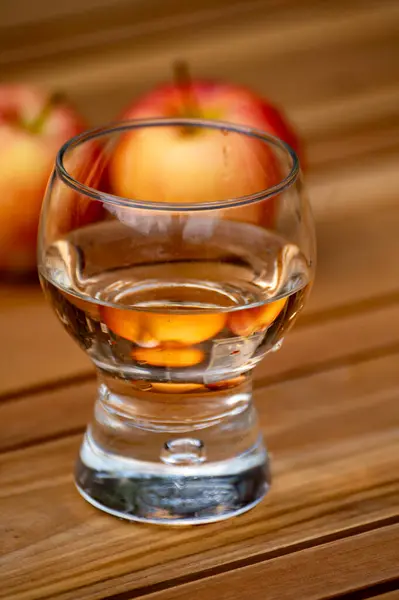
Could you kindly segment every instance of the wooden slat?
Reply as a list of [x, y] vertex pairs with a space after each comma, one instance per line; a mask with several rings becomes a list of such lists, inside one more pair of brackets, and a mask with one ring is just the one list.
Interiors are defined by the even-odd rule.
[[77, 19], [82, 12], [92, 9], [98, 8], [104, 5], [109, 5], [109, 0], [86, 0], [83, 6], [79, 0], [70, 0], [68, 4], [60, 3], [55, 4], [49, 0], [37, 0], [33, 6], [28, 0], [6, 0], [1, 7], [1, 26], [4, 27], [20, 26], [27, 23], [32, 24], [43, 22], [47, 22], [57, 17], [60, 18], [65, 16], [71, 14]]
[[202, 581], [175, 587], [171, 590], [147, 595], [147, 600], [197, 600], [210, 599], [233, 600], [244, 597], [248, 600], [258, 600], [263, 597], [272, 600], [318, 600], [340, 594], [348, 593], [357, 588], [369, 586], [394, 578], [397, 574], [397, 561], [399, 542], [399, 525], [396, 525], [313, 548], [284, 557], [235, 570], [235, 571], [207, 578]]
[[[259, 365], [254, 374], [256, 388], [274, 383], [279, 380], [300, 378], [315, 372], [333, 368], [341, 364], [361, 360], [379, 353], [388, 354], [399, 350], [399, 297], [397, 303], [368, 310], [358, 314], [338, 315], [324, 322], [309, 323], [307, 327], [297, 327], [288, 337], [281, 352], [271, 354]], [[90, 417], [96, 393], [96, 386], [94, 381], [83, 384], [72, 380], [69, 385], [46, 390], [33, 394], [26, 393], [20, 398], [3, 403], [1, 410], [0, 431], [0, 451], [38, 443], [46, 439], [63, 436], [83, 429]], [[259, 390], [256, 397], [261, 398], [263, 391]]]
[[392, 157], [385, 157], [377, 159], [360, 160], [356, 163], [351, 162], [340, 163], [338, 171], [332, 167], [333, 171], [329, 173], [322, 169], [314, 171], [306, 176], [311, 202], [317, 223], [337, 222], [345, 216], [354, 223], [366, 213], [370, 211], [379, 212], [393, 209], [394, 213], [397, 202], [397, 165], [399, 154], [398, 150]]
[[[35, 68], [21, 62], [22, 71], [8, 69], [4, 77], [10, 80], [20, 78], [23, 72], [32, 81], [62, 87], [79, 94], [99, 94], [95, 101], [101, 103], [102, 119], [112, 118], [103, 99], [112, 89], [125, 90], [120, 102], [128, 101], [131, 94], [168, 77], [171, 62], [178, 56], [185, 56], [202, 75], [219, 76], [269, 88], [269, 94], [281, 102], [283, 94], [290, 106], [309, 105], [322, 100], [330, 100], [349, 92], [358, 92], [363, 88], [371, 91], [394, 81], [395, 56], [391, 52], [395, 47], [397, 7], [392, 1], [337, 3], [331, 5], [319, 2], [304, 2], [300, 6], [293, 2], [268, 2], [254, 4], [261, 8], [249, 12], [248, 16], [240, 14], [234, 19], [230, 19], [228, 10], [223, 6], [225, 20], [209, 23], [202, 27], [200, 23], [182, 24], [180, 35], [176, 37], [173, 23], [167, 21], [169, 34], [164, 36], [162, 31], [147, 32], [148, 40], [132, 35], [107, 38], [103, 31], [98, 40], [96, 51], [83, 53], [77, 45], [71, 48], [71, 33], [63, 32], [69, 42], [68, 52], [60, 57], [56, 52], [52, 62], [47, 55], [42, 64], [38, 61]], [[123, 34], [128, 26], [135, 33], [135, 22], [127, 23], [123, 11], [120, 18]], [[12, 58], [3, 46], [2, 58], [9, 66]], [[126, 85], [128, 77], [133, 84], [130, 91]], [[57, 50], [58, 37], [50, 50]], [[293, 58], [298, 59], [293, 70], [291, 62]], [[92, 104], [87, 109], [99, 110]], [[259, 79], [260, 67], [264, 71]], [[108, 12], [108, 24], [112, 17]], [[80, 61], [76, 65], [76, 53]], [[61, 62], [63, 67], [61, 74], [59, 70]], [[3, 45], [7, 38], [2, 36]], [[353, 77], [348, 81], [349, 72]]]
[[[398, 290], [399, 274], [393, 260], [397, 250], [398, 238], [395, 232], [399, 218], [399, 207], [391, 206], [386, 210], [382, 205], [371, 211], [344, 212], [340, 217], [331, 215], [330, 220], [326, 218], [317, 222], [318, 263], [316, 279], [315, 293], [311, 295], [308, 308], [311, 312], [317, 310], [352, 303], [372, 297], [390, 294]], [[330, 199], [334, 203], [334, 184], [331, 184]], [[375, 189], [376, 198], [378, 193]]]
[[2, 338], [3, 348], [7, 348], [7, 360], [2, 360], [0, 364], [0, 386], [2, 394], [9, 393], [17, 389], [24, 388], [45, 382], [83, 374], [88, 372], [91, 368], [88, 358], [77, 348], [75, 344], [63, 330], [50, 308], [42, 300], [36, 304], [13, 307], [0, 313], [0, 328], [2, 332]]
[[2, 452], [16, 448], [23, 447], [82, 431], [91, 418], [96, 391], [96, 385], [94, 380], [87, 383], [70, 383], [57, 389], [46, 390], [33, 395], [26, 394], [21, 398], [6, 402], [1, 405], [0, 436], [0, 451]]
[[[375, 532], [371, 532], [300, 552], [292, 556], [280, 558], [273, 561], [235, 570], [233, 574], [229, 573], [209, 578], [203, 581], [181, 586], [166, 592], [147, 595], [148, 600], [178, 600], [187, 597], [197, 600], [205, 598], [221, 598], [228, 600], [244, 596], [250, 600], [265, 597], [275, 600], [282, 598], [289, 600], [319, 600], [325, 598], [331, 598], [332, 594], [345, 594], [359, 587], [372, 586], [397, 575], [396, 566], [397, 549], [399, 538], [399, 527], [397, 526]], [[319, 569], [321, 564], [325, 565], [323, 569]], [[385, 552], [379, 552], [382, 546]]]
[[153, 585], [167, 586], [171, 580], [195, 575], [214, 568], [228, 569], [237, 561], [253, 561], [269, 552], [276, 557], [302, 547], [311, 547], [325, 538], [340, 539], [355, 532], [371, 530], [397, 518], [398, 481], [396, 476], [399, 465], [397, 424], [399, 416], [398, 396], [399, 388], [398, 355], [393, 355], [347, 366], [269, 387], [259, 407], [262, 422], [274, 460], [275, 482], [269, 497], [255, 510], [233, 521], [208, 526], [206, 536], [201, 529], [167, 529], [126, 524], [103, 515], [78, 499], [71, 480], [71, 468], [81, 437], [76, 436], [41, 444], [32, 448], [8, 453], [3, 456], [0, 484], [0, 511], [5, 530], [2, 537], [5, 554], [2, 562], [4, 582], [0, 587], [0, 597], [21, 600], [45, 598], [92, 600], [107, 597], [128, 589], [148, 593]]
[[[118, 45], [126, 40], [126, 33], [130, 32], [133, 43], [139, 37], [157, 32], [160, 37], [169, 29], [177, 30], [195, 25], [199, 28], [204, 23], [209, 23], [223, 10], [227, 18], [234, 16], [237, 12], [242, 16], [262, 7], [260, 0], [252, 0], [248, 6], [241, 0], [192, 0], [189, 6], [182, 0], [168, 0], [168, 6], [161, 0], [148, 0], [144, 5], [138, 0], [88, 0], [83, 4], [77, 0], [72, 0], [67, 4], [56, 5], [49, 0], [40, 0], [33, 9], [28, 0], [17, 0], [7, 9], [0, 7], [0, 31], [1, 35], [0, 48], [10, 63], [37, 60], [44, 57], [49, 59], [59, 54], [61, 49], [65, 49], [65, 42], [69, 34], [70, 52], [74, 54], [81, 49], [99, 49], [101, 36], [106, 44], [113, 40]], [[269, 8], [273, 10], [273, 2], [269, 1]], [[119, 33], [119, 37], [114, 38], [115, 32]]]

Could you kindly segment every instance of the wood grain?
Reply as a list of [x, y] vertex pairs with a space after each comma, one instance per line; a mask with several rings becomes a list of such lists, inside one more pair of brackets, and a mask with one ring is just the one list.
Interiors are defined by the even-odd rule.
[[[396, 525], [323, 545], [269, 561], [237, 569], [232, 573], [226, 573], [207, 578], [202, 581], [175, 587], [171, 590], [147, 595], [147, 600], [180, 600], [188, 598], [192, 600], [201, 600], [206, 597], [217, 598], [221, 600], [233, 600], [244, 597], [250, 600], [258, 600], [263, 597], [272, 600], [318, 600], [324, 596], [327, 586], [331, 595], [349, 593], [356, 588], [374, 585], [379, 582], [388, 580], [397, 576], [397, 552], [399, 544], [399, 525]], [[384, 547], [384, 554], [380, 553], [380, 547]], [[320, 564], [325, 565], [321, 572]]]
[[398, 357], [394, 355], [351, 365], [270, 387], [259, 405], [262, 423], [272, 452], [277, 455], [274, 462], [275, 484], [267, 500], [250, 513], [233, 521], [209, 526], [205, 537], [202, 528], [172, 530], [122, 523], [100, 514], [78, 498], [72, 484], [71, 469], [81, 436], [47, 442], [28, 449], [8, 453], [3, 456], [0, 492], [0, 511], [5, 530], [2, 537], [5, 556], [2, 560], [4, 583], [0, 588], [0, 597], [18, 600], [52, 597], [90, 599], [107, 597], [128, 589], [137, 589], [137, 593], [147, 593], [153, 585], [168, 585], [170, 580], [200, 573], [212, 568], [231, 569], [236, 561], [249, 560], [269, 552], [276, 556], [294, 551], [300, 545], [313, 546], [326, 535], [338, 539], [356, 531], [366, 531], [398, 517], [397, 500], [399, 489], [396, 475], [399, 464], [397, 423], [399, 418], [397, 398], [399, 389]]
[[18, 306], [2, 310], [0, 314], [0, 328], [2, 332], [3, 348], [7, 348], [7, 361], [0, 361], [1, 394], [6, 394], [20, 388], [25, 389], [30, 386], [53, 380], [57, 380], [86, 373], [92, 368], [86, 355], [78, 349], [75, 344], [63, 330], [50, 308], [45, 304], [44, 299], [35, 304]]

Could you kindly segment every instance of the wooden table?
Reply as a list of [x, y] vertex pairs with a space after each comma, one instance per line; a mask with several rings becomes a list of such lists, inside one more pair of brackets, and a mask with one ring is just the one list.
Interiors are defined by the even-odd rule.
[[[142, 597], [148, 600], [312, 600], [377, 598], [399, 600], [399, 300], [398, 105], [398, 4], [393, 2], [281, 2], [251, 2], [229, 12], [228, 3], [221, 0], [225, 21], [218, 29], [200, 27], [186, 31], [185, 52], [199, 74], [222, 75], [256, 86], [285, 106], [307, 142], [309, 161], [308, 185], [317, 223], [319, 258], [317, 279], [308, 308], [280, 352], [266, 359], [256, 371], [256, 398], [267, 443], [273, 455], [274, 485], [262, 505], [235, 520], [197, 528], [163, 528], [125, 523], [96, 511], [78, 496], [71, 481], [73, 464], [85, 425], [91, 413], [95, 386], [92, 367], [61, 328], [36, 287], [0, 287], [0, 323], [2, 355], [0, 365], [0, 521], [1, 527], [0, 598], [10, 600], [131, 600]], [[182, 52], [175, 35], [164, 35], [159, 46], [148, 48], [144, 42], [138, 55], [126, 56], [126, 47], [135, 48], [136, 40], [118, 42], [109, 57], [100, 47], [88, 49], [79, 60], [50, 45], [46, 57], [37, 50], [30, 62], [11, 53], [9, 78], [64, 85], [88, 114], [93, 107], [94, 120], [107, 119], [124, 101], [128, 71], [144, 87], [161, 77], [166, 61]], [[45, 39], [51, 27], [44, 20], [40, 30]]]

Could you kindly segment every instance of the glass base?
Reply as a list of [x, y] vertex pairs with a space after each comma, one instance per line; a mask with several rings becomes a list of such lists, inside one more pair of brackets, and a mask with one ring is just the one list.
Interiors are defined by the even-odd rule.
[[[241, 393], [238, 408], [192, 424], [138, 419], [116, 410], [117, 405], [126, 407], [126, 398], [120, 398], [102, 385], [96, 406], [95, 419], [85, 435], [75, 473], [76, 485], [82, 496], [95, 507], [123, 519], [167, 525], [190, 525], [213, 522], [238, 515], [252, 508], [263, 498], [270, 486], [270, 475], [268, 457], [258, 430], [256, 415], [250, 394]], [[212, 406], [226, 407], [226, 400], [233, 398], [225, 393], [214, 395]], [[142, 415], [145, 409], [145, 403], [130, 398], [130, 406], [138, 404]], [[151, 408], [157, 399], [151, 397]], [[186, 407], [192, 413], [194, 405]]]
[[[214, 465], [205, 464], [197, 467], [182, 467], [166, 468], [164, 473], [153, 464], [146, 464], [139, 461], [130, 460], [128, 465], [125, 460], [115, 457], [107, 457], [102, 466], [100, 456], [95, 454], [87, 436], [82, 447], [75, 474], [77, 487], [82, 496], [95, 507], [120, 518], [151, 523], [174, 525], [190, 525], [213, 522], [238, 515], [252, 508], [265, 496], [270, 484], [270, 477], [267, 459], [261, 443], [245, 455]], [[241, 471], [236, 469], [249, 465]], [[151, 470], [156, 471], [154, 475], [149, 474]]]

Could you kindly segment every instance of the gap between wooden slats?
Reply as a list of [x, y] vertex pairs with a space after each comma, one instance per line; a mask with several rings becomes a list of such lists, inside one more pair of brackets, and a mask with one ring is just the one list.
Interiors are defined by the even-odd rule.
[[[258, 600], [263, 597], [269, 600], [331, 600], [347, 593], [349, 599], [351, 590], [361, 587], [371, 586], [394, 579], [399, 583], [397, 568], [397, 550], [399, 546], [399, 524], [313, 548], [307, 549], [290, 556], [275, 559], [269, 562], [246, 567], [227, 573], [173, 588], [167, 591], [143, 596], [148, 600], [205, 600], [236, 600], [244, 597], [248, 600]], [[107, 596], [103, 600], [131, 600], [140, 596], [127, 594]]]

